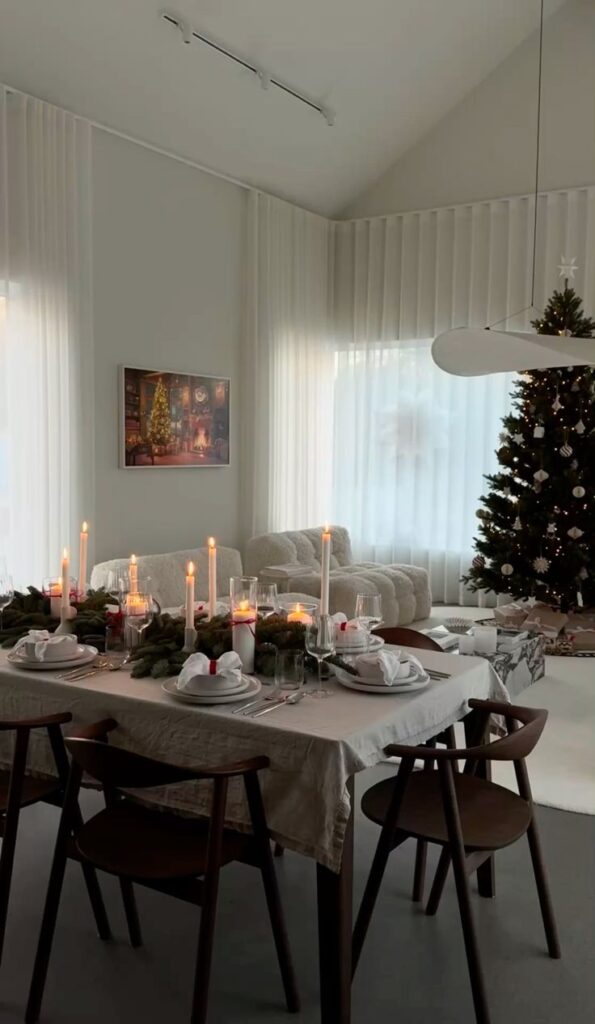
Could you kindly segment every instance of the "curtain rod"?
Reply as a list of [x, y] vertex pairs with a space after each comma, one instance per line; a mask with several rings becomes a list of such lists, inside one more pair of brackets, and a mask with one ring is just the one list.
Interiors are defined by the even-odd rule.
[[183, 164], [208, 175], [238, 187], [246, 191], [276, 199], [318, 217], [328, 220], [323, 214], [298, 205], [285, 197], [268, 191], [187, 158], [137, 137], [133, 136], [64, 107], [1, 81], [0, 86], [9, 94], [19, 95], [23, 97], [41, 102], [54, 109], [66, 112], [77, 120], [84, 121], [93, 128], [134, 144]]

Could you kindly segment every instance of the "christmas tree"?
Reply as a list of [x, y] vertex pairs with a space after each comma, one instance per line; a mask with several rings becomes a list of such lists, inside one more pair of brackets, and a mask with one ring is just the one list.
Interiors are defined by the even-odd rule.
[[[595, 368], [581, 366], [525, 372], [512, 389], [512, 413], [504, 418], [498, 453], [499, 471], [486, 477], [489, 489], [476, 516], [481, 520], [480, 537], [475, 540], [477, 554], [467, 575], [462, 578], [472, 591], [483, 590], [540, 600], [566, 611], [595, 604]], [[583, 316], [582, 302], [565, 278], [564, 291], [555, 291], [542, 316], [531, 324], [539, 334], [591, 338], [595, 331], [595, 321]], [[562, 267], [572, 277], [575, 269], [573, 260]]]
[[148, 435], [151, 443], [157, 446], [164, 446], [170, 443], [172, 439], [170, 411], [166, 388], [160, 379], [155, 390], [150, 418]]

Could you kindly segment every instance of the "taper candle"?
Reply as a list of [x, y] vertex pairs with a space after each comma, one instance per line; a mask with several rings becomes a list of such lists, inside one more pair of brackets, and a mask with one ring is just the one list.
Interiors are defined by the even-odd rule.
[[132, 553], [129, 564], [129, 592], [134, 594], [138, 592], [138, 571], [137, 558], [135, 554]]
[[209, 618], [213, 618], [216, 614], [217, 594], [217, 552], [215, 538], [210, 536], [208, 539], [208, 606]]
[[79, 554], [79, 579], [78, 583], [79, 599], [84, 600], [86, 593], [87, 559], [88, 549], [88, 523], [84, 521], [81, 528]]
[[185, 611], [186, 623], [186, 627], [190, 628], [194, 627], [194, 609], [195, 587], [195, 568], [194, 563], [190, 561], [187, 566], [186, 585], [186, 606]]
[[329, 615], [329, 587], [330, 559], [332, 547], [332, 537], [330, 527], [327, 523], [322, 533], [321, 544], [321, 584], [320, 615]]
[[61, 566], [61, 617], [68, 618], [68, 614], [70, 606], [70, 596], [69, 589], [70, 585], [69, 570], [69, 557], [68, 550], [64, 547]]

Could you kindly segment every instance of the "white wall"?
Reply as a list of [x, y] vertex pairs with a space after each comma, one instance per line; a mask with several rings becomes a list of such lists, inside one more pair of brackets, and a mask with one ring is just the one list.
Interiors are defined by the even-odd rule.
[[[536, 86], [538, 39], [536, 34], [519, 47], [491, 75], [373, 185], [343, 211], [342, 218], [360, 217], [431, 208], [533, 191], [535, 167]], [[572, 0], [546, 22], [544, 41], [541, 164], [540, 187], [544, 190], [593, 184], [595, 176], [595, 0]]]
[[[97, 561], [130, 553], [152, 553], [200, 545], [210, 533], [222, 543], [234, 546], [239, 532], [239, 408], [240, 256], [245, 198], [243, 190], [133, 143], [95, 129], [93, 140], [93, 259], [95, 377], [95, 425], [96, 503], [94, 521], [95, 557]], [[122, 470], [118, 464], [118, 365], [122, 364], [231, 376], [231, 467], [222, 468]]]

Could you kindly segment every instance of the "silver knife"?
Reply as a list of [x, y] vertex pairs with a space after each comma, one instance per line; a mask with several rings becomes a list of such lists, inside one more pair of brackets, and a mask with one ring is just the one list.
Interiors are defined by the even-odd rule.
[[254, 718], [259, 717], [287, 703], [289, 697], [284, 697], [284, 698], [271, 702], [266, 706], [262, 708], [257, 709], [255, 712], [251, 712], [248, 716]]

